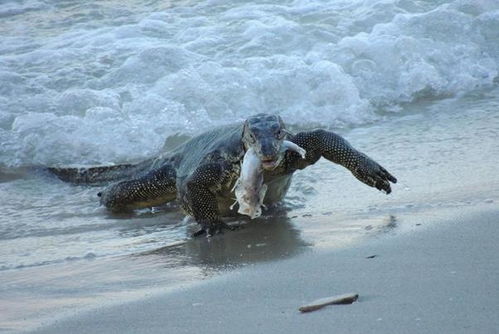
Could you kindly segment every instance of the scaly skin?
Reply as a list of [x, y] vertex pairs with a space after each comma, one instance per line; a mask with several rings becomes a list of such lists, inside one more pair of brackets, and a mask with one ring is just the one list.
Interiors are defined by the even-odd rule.
[[[290, 134], [279, 116], [264, 114], [259, 114], [248, 119], [244, 123], [213, 130], [200, 135], [190, 140], [165, 157], [148, 160], [140, 164], [84, 169], [72, 169], [56, 168], [48, 169], [66, 181], [95, 183], [108, 179], [131, 178], [111, 185], [99, 194], [102, 204], [113, 211], [126, 210], [157, 205], [178, 199], [186, 213], [193, 216], [202, 228], [195, 235], [219, 233], [230, 227], [221, 220], [222, 216], [236, 213], [230, 209], [235, 197], [233, 189], [240, 172], [240, 165], [246, 150], [252, 147], [262, 162], [265, 184], [269, 186], [263, 203], [270, 204], [282, 200], [288, 190], [292, 175], [296, 170], [303, 169], [313, 164], [323, 157], [350, 170], [357, 179], [370, 186], [385, 191], [388, 195], [391, 191], [390, 182], [397, 183], [396, 179], [380, 165], [366, 155], [356, 150], [342, 137], [332, 132], [321, 130], [301, 132], [294, 135]], [[292, 150], [284, 151], [280, 148], [284, 140], [291, 141], [306, 150], [305, 159]], [[136, 177], [129, 178], [135, 172]]]

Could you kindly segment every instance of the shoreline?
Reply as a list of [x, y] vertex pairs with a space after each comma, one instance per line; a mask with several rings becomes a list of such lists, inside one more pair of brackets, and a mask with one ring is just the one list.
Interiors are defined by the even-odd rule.
[[[393, 242], [383, 236], [399, 235], [403, 238], [448, 220], [461, 219], [459, 215], [481, 214], [479, 208], [489, 211], [499, 203], [495, 137], [490, 135], [496, 131], [498, 117], [488, 117], [495, 111], [479, 109], [479, 102], [461, 103], [454, 101], [463, 111], [457, 118], [449, 107], [439, 114], [422, 113], [393, 120], [386, 124], [352, 130], [347, 137], [354, 145], [381, 162], [399, 178], [395, 196], [385, 196], [376, 191], [367, 189], [344, 169], [335, 167], [326, 161], [321, 161], [305, 172], [297, 172], [293, 186], [283, 208], [270, 217], [248, 223], [247, 228], [210, 240], [190, 239], [177, 247], [168, 247], [157, 238], [146, 238], [150, 251], [138, 252], [120, 257], [67, 263], [61, 266], [48, 266], [1, 274], [4, 285], [4, 323], [1, 330], [30, 330], [41, 324], [40, 330], [54, 322], [81, 318], [93, 310], [112, 309], [117, 305], [133, 305], [133, 299], [144, 303], [159, 290], [173, 289], [173, 296], [178, 286], [182, 289], [214, 282], [271, 266], [279, 268], [295, 260], [297, 268], [304, 268], [318, 256], [366, 247], [378, 238], [387, 241], [387, 246]], [[115, 227], [122, 226], [120, 233], [138, 235], [154, 225], [153, 231], [169, 226], [161, 222], [170, 214], [159, 214], [131, 220], [115, 222]], [[345, 286], [345, 291], [329, 291], [323, 295], [320, 291], [300, 301], [306, 303], [319, 298], [353, 291]], [[170, 229], [184, 231], [192, 227], [175, 223]], [[135, 239], [114, 239], [135, 248]], [[438, 246], [439, 238], [431, 238], [435, 244], [429, 244], [429, 248]], [[103, 242], [100, 247], [110, 247], [113, 243]], [[365, 293], [358, 291], [362, 303]], [[256, 294], [255, 299], [261, 300], [264, 296]], [[427, 222], [418, 226], [420, 220]]]
[[[499, 259], [493, 255], [499, 251], [495, 236], [499, 231], [499, 209], [496, 203], [476, 207], [470, 212], [469, 208], [451, 209], [452, 215], [444, 211], [438, 219], [433, 215], [403, 215], [400, 223], [407, 227], [423, 224], [407, 233], [383, 234], [360, 245], [327, 251], [315, 250], [281, 261], [274, 261], [247, 266], [171, 292], [121, 304], [93, 309], [39, 328], [29, 333], [80, 333], [95, 332], [118, 333], [164, 333], [165, 329], [177, 333], [193, 333], [202, 326], [205, 333], [235, 332], [250, 333], [257, 331], [284, 333], [322, 332], [333, 330], [343, 333], [373, 332], [436, 333], [492, 333], [499, 325], [495, 312], [499, 304], [499, 292], [496, 287], [499, 270]], [[299, 314], [298, 307], [316, 299], [347, 292], [360, 293], [359, 301], [351, 305], [326, 307], [310, 314]]]

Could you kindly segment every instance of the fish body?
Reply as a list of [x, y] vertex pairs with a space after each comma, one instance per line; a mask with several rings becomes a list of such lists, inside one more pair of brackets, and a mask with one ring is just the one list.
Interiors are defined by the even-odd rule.
[[249, 216], [252, 219], [259, 217], [262, 212], [261, 208], [263, 205], [263, 201], [268, 187], [263, 182], [263, 172], [261, 160], [259, 159], [254, 150], [251, 148], [244, 154], [240, 176], [235, 185], [235, 193], [237, 202], [239, 205], [238, 213]]
[[[249, 148], [244, 155], [241, 170], [240, 176], [235, 185], [234, 190], [236, 198], [236, 202], [234, 204], [238, 203], [239, 205], [238, 213], [249, 216], [252, 219], [261, 216], [264, 198], [268, 187], [263, 183], [264, 179], [263, 172], [262, 163], [253, 148]], [[303, 158], [305, 157], [306, 151], [294, 143], [285, 140], [282, 145], [281, 150], [284, 151], [289, 150], [297, 152]]]

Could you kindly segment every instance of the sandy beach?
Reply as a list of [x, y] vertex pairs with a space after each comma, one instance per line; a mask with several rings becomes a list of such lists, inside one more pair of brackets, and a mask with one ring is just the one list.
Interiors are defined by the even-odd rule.
[[[495, 204], [475, 208], [475, 213], [468, 210], [417, 215], [403, 218], [402, 224], [412, 226], [412, 231], [398, 235], [384, 234], [363, 245], [330, 252], [313, 251], [288, 260], [247, 267], [177, 291], [134, 302], [107, 308], [101, 308], [60, 321], [32, 333], [287, 333], [496, 333], [499, 326], [497, 314], [499, 295], [498, 289], [499, 265], [497, 235], [499, 231], [499, 208]], [[312, 313], [300, 314], [299, 307], [315, 299], [353, 291], [360, 295], [359, 300], [351, 305], [328, 306]]]
[[[188, 1], [96, 0], [80, 1], [34, 0], [6, 2], [0, 6], [0, 295], [0, 333], [487, 333], [499, 333], [499, 274], [497, 233], [499, 228], [499, 6], [497, 1], [455, 0], [433, 1], [404, 0], [342, 1], [250, 1], [204, 0]], [[278, 114], [292, 133], [322, 128], [345, 137], [351, 145], [383, 166], [398, 179], [389, 196], [356, 180], [350, 171], [325, 159], [295, 173], [285, 199], [253, 221], [246, 217], [226, 217], [227, 223], [242, 225], [241, 229], [211, 239], [190, 237], [199, 226], [181, 212], [178, 201], [125, 213], [106, 210], [97, 197], [110, 183], [92, 185], [66, 183], [49, 173], [47, 167], [117, 166], [169, 155], [174, 146], [216, 127], [243, 121], [258, 113]], [[350, 305], [331, 306], [303, 315], [298, 308], [317, 299], [351, 292], [359, 294], [359, 300]]]

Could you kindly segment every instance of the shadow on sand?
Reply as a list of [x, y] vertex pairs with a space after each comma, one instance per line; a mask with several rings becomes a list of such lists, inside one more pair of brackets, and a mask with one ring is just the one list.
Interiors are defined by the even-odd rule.
[[192, 238], [176, 244], [140, 254], [141, 257], [154, 257], [156, 263], [164, 261], [165, 267], [194, 266], [217, 271], [259, 262], [265, 262], [289, 257], [303, 252], [309, 245], [300, 237], [300, 233], [291, 223], [287, 215], [269, 216], [249, 221], [243, 224], [240, 229], [208, 238], [204, 237]]

